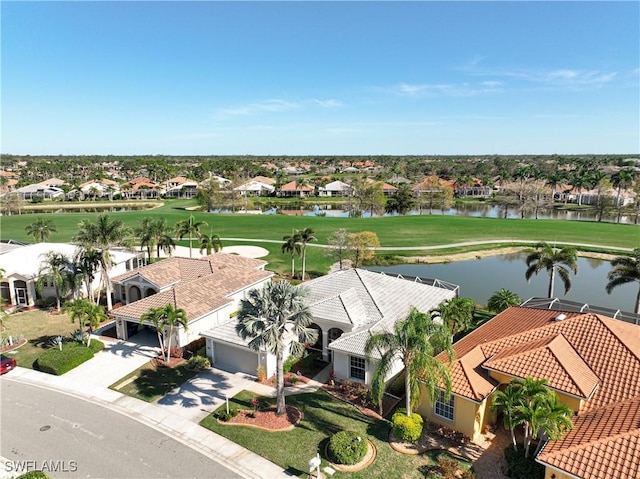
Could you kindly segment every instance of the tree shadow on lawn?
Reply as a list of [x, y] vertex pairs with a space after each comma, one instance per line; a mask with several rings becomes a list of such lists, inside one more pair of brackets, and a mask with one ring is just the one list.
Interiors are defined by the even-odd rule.
[[169, 368], [147, 369], [141, 370], [139, 375], [133, 382], [139, 396], [147, 398], [150, 400], [157, 396], [163, 396], [183, 383], [195, 375], [195, 372], [187, 371], [182, 365], [175, 368]]
[[[216, 400], [224, 402], [226, 396], [221, 392], [229, 389], [231, 385], [223, 374], [208, 371], [187, 379], [177, 387], [158, 400], [158, 403], [164, 405], [171, 405], [179, 403], [186, 408], [196, 407], [202, 405], [210, 406], [216, 403]], [[235, 401], [241, 404], [251, 407], [251, 403], [244, 401]]]

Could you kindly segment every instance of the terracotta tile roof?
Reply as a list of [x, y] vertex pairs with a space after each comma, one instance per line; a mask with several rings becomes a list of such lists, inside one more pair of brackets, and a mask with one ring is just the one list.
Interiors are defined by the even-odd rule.
[[231, 303], [230, 295], [236, 292], [249, 287], [257, 282], [271, 277], [273, 273], [268, 271], [256, 269], [218, 268], [208, 275], [189, 281], [180, 282], [169, 289], [128, 304], [113, 311], [114, 316], [132, 319], [139, 319], [142, 314], [153, 307], [160, 307], [167, 304], [171, 304], [186, 311], [189, 321], [193, 320]]
[[292, 181], [280, 187], [280, 191], [312, 191], [315, 189], [311, 186], [305, 185], [298, 185], [296, 181]]
[[[452, 368], [453, 393], [479, 402], [490, 394], [495, 383], [486, 368], [493, 368], [517, 377], [531, 376], [538, 379], [547, 378], [553, 388], [587, 399], [574, 419], [574, 427], [562, 440], [548, 443], [539, 456], [539, 461], [579, 477], [623, 479], [640, 476], [638, 466], [640, 454], [640, 326], [598, 315], [566, 312], [564, 320], [553, 320], [560, 312], [513, 306], [455, 344], [456, 360]], [[588, 398], [596, 384], [595, 392]]]
[[562, 334], [559, 334], [503, 350], [490, 359], [484, 362], [483, 367], [524, 379], [528, 376], [543, 377], [547, 379], [551, 388], [585, 399], [589, 398], [599, 383], [598, 378]]
[[640, 477], [640, 396], [590, 413], [577, 416], [574, 420], [574, 427], [562, 440], [549, 442], [543, 449], [537, 458], [539, 462], [552, 466], [584, 479], [624, 479]]

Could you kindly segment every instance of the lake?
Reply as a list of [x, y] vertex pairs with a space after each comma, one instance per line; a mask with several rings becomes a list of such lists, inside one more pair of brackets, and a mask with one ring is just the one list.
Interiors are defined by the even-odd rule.
[[[503, 287], [516, 293], [524, 300], [533, 297], [546, 297], [548, 288], [548, 276], [545, 271], [532, 278], [530, 284], [525, 280], [526, 262], [526, 252], [488, 257], [480, 259], [437, 264], [405, 264], [385, 267], [373, 266], [365, 269], [388, 273], [439, 279], [459, 285], [461, 296], [472, 298], [478, 304], [485, 305], [492, 294]], [[609, 261], [579, 257], [578, 262], [578, 276], [571, 275], [572, 286], [568, 294], [564, 295], [564, 285], [556, 274], [555, 296], [562, 299], [626, 311], [633, 313], [638, 283], [625, 284], [614, 289], [610, 295], [606, 293], [607, 275], [611, 268]]]

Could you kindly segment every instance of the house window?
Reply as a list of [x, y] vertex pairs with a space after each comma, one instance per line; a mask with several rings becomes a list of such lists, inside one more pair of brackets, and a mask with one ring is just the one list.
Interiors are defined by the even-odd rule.
[[350, 356], [350, 376], [352, 379], [365, 380], [365, 359], [358, 357]]
[[453, 421], [454, 413], [454, 396], [450, 395], [448, 401], [445, 396], [444, 391], [440, 391], [439, 395], [435, 403], [434, 410], [435, 414], [446, 419]]

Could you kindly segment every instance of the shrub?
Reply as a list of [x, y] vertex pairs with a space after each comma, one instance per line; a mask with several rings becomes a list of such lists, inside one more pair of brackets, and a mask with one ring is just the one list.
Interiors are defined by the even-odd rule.
[[80, 329], [77, 329], [70, 333], [69, 339], [72, 341], [79, 343], [83, 343], [84, 341], [85, 336], [84, 332]]
[[393, 431], [395, 435], [403, 440], [413, 442], [418, 440], [422, 434], [423, 426], [423, 419], [418, 413], [412, 413], [410, 417], [406, 415], [406, 409], [400, 407], [392, 416]]
[[457, 461], [448, 457], [440, 456], [437, 460], [437, 465], [443, 478], [444, 479], [455, 479], [459, 468]]
[[330, 438], [328, 449], [330, 456], [335, 463], [349, 465], [355, 464], [361, 461], [364, 457], [367, 451], [368, 447], [366, 436], [362, 436], [355, 432], [351, 431], [339, 431]]
[[201, 356], [192, 356], [187, 362], [187, 369], [201, 370], [210, 367], [210, 361], [207, 357]]
[[227, 422], [232, 418], [237, 416], [239, 412], [236, 408], [231, 408], [228, 413], [224, 410], [214, 413], [214, 417], [221, 421], [226, 422]]
[[47, 338], [46, 347], [49, 348], [58, 348], [59, 350], [60, 345], [64, 343], [64, 339], [62, 335], [58, 335], [56, 336], [51, 336]]
[[267, 378], [266, 372], [266, 368], [265, 367], [261, 365], [262, 366], [258, 366], [257, 371], [257, 381], [260, 382], [264, 382]]
[[34, 470], [36, 471], [30, 471], [20, 475], [15, 479], [50, 479], [50, 476], [49, 476], [42, 471], [38, 470]]
[[86, 361], [92, 358], [94, 354], [93, 343], [98, 343], [103, 347], [104, 345], [98, 341], [93, 341], [91, 347], [86, 347], [76, 343], [66, 343], [63, 347], [62, 351], [56, 348], [47, 349], [37, 360], [37, 367], [40, 371], [56, 375], [61, 375], [76, 367]]
[[284, 361], [283, 368], [283, 372], [286, 374], [290, 372], [293, 366], [294, 365], [298, 362], [300, 358], [299, 356], [291, 355]]
[[511, 445], [506, 448], [504, 452], [504, 456], [509, 468], [511, 478], [516, 479], [543, 479], [545, 476], [545, 470], [544, 466], [536, 462], [532, 454], [529, 458], [524, 458], [524, 449], [522, 444], [518, 444], [518, 451], [515, 451]]

